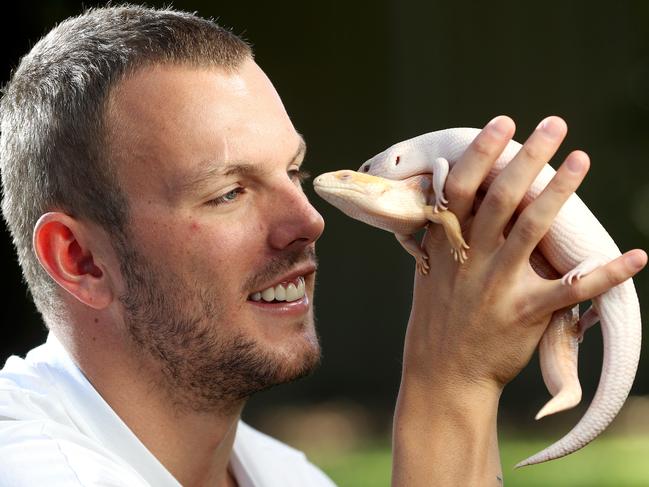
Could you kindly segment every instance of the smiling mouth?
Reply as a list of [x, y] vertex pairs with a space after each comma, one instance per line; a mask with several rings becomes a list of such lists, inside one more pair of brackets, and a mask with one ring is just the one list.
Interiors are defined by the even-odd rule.
[[248, 297], [249, 300], [257, 302], [293, 302], [302, 299], [305, 295], [305, 280], [303, 275], [296, 278], [265, 289], [261, 291], [253, 293]]

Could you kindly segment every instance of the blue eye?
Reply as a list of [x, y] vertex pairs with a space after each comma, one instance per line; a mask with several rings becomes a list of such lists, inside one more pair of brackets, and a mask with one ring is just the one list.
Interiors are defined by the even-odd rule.
[[224, 201], [232, 201], [236, 198], [239, 193], [239, 188], [236, 189], [231, 191], [227, 193], [221, 197]]
[[214, 205], [227, 204], [232, 202], [236, 200], [238, 196], [244, 192], [244, 188], [240, 187], [237, 187], [221, 196], [220, 196], [209, 201], [208, 204]]

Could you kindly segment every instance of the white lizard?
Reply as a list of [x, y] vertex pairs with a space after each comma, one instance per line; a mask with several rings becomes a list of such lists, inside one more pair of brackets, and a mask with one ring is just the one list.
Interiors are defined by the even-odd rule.
[[[396, 144], [365, 162], [358, 171], [340, 171], [319, 176], [314, 182], [316, 192], [351, 216], [394, 233], [405, 248], [417, 259], [420, 272], [427, 272], [425, 260], [417, 256], [417, 246], [408, 241], [410, 235], [430, 221], [439, 222], [439, 215], [447, 214], [443, 188], [449, 170], [479, 133], [479, 129], [457, 128], [428, 133]], [[604, 345], [603, 365], [598, 389], [590, 406], [580, 421], [566, 436], [542, 451], [519, 463], [517, 467], [543, 462], [567, 455], [581, 448], [598, 436], [610, 423], [623, 405], [633, 382], [639, 358], [641, 339], [641, 325], [639, 304], [633, 283], [630, 279], [593, 300], [593, 307], [581, 318], [579, 334], [600, 319]], [[574, 193], [563, 206], [550, 229], [539, 245], [539, 249], [551, 266], [564, 275], [564, 283], [569, 284], [620, 255], [620, 251], [606, 231], [582, 201]], [[554, 326], [549, 327], [540, 346], [541, 354], [545, 351], [547, 359], [541, 361], [545, 381], [555, 398], [539, 412], [536, 419], [579, 403], [581, 393], [576, 376], [576, 336], [574, 332], [575, 310], [564, 310], [553, 315]], [[372, 184], [356, 175], [363, 174], [368, 177], [375, 175], [399, 181], [420, 174], [432, 173], [436, 207], [428, 206], [423, 195], [427, 185], [419, 178], [413, 178], [419, 186], [419, 200], [412, 192], [413, 186], [395, 186], [396, 190], [384, 194], [411, 193], [410, 199], [417, 202], [404, 211], [395, 210], [395, 205], [402, 204], [396, 196], [381, 196], [388, 202], [379, 210], [377, 203], [357, 189], [343, 194], [339, 189], [352, 182], [361, 181], [365, 191]], [[482, 186], [486, 188], [522, 147], [519, 143], [511, 141], [496, 162]], [[556, 172], [547, 164], [528, 190], [522, 203], [522, 208], [538, 196]], [[451, 224], [444, 224], [457, 260], [463, 260], [464, 242], [452, 238]], [[414, 209], [417, 216], [403, 228], [403, 220]], [[561, 384], [564, 379], [571, 383], [565, 387]], [[559, 399], [562, 404], [550, 404]], [[333, 183], [330, 175], [337, 175]]]
[[[462, 261], [467, 257], [461, 254], [467, 247], [462, 236], [460, 226], [454, 214], [447, 210], [437, 211], [428, 202], [433, 195], [430, 175], [421, 175], [401, 180], [392, 180], [348, 170], [341, 170], [320, 175], [314, 181], [314, 188], [319, 195], [351, 217], [395, 234], [402, 246], [416, 259], [418, 273], [427, 274], [429, 269], [427, 256], [412, 235], [430, 222], [442, 224], [453, 249], [456, 260]], [[536, 419], [576, 406], [581, 398], [581, 389], [577, 374], [578, 345], [582, 329], [579, 325], [579, 315], [577, 307], [555, 311], [539, 344], [540, 362], [544, 380], [553, 398], [537, 413]], [[561, 277], [536, 249], [530, 259], [530, 265], [543, 277], [554, 279]]]

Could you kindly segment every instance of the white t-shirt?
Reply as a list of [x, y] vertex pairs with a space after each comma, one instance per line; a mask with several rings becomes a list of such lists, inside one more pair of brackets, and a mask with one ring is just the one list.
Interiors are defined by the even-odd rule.
[[[30, 351], [24, 359], [12, 355], [0, 372], [0, 487], [61, 487], [78, 486], [127, 487], [179, 487], [179, 483], [141, 442], [97, 392], [75, 364], [59, 341], [50, 333], [46, 343]], [[239, 422], [230, 463], [240, 487], [333, 487], [333, 482], [307, 460], [304, 454]]]

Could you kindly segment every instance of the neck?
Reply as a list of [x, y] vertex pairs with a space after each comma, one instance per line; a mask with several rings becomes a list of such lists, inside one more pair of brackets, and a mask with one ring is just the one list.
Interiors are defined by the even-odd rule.
[[238, 422], [244, 403], [225, 407], [217, 412], [197, 412], [188, 407], [179, 407], [169, 400], [170, 394], [163, 385], [158, 366], [149, 362], [143, 365], [142, 354], [125, 345], [123, 339], [93, 333], [80, 337], [59, 337], [84, 374], [103, 398], [146, 447], [183, 486], [193, 487], [212, 486], [225, 487], [236, 486], [235, 481], [228, 468]]

